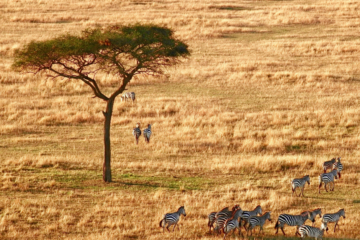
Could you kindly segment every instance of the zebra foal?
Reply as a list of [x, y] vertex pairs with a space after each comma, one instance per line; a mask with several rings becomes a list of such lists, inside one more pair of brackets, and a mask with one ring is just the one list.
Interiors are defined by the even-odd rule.
[[301, 225], [305, 225], [304, 224], [307, 219], [311, 219], [310, 213], [308, 213], [299, 215], [282, 214], [279, 216], [275, 226], [276, 232], [277, 235], [279, 227], [281, 229], [284, 235], [286, 235], [283, 228], [284, 228], [285, 223], [286, 224], [290, 226], [297, 226], [297, 228], [295, 234], [296, 235], [298, 235], [298, 229]]
[[246, 226], [248, 222], [248, 220], [250, 217], [262, 214], [262, 209], [260, 205], [258, 205], [254, 210], [250, 211], [243, 211], [241, 218], [244, 222], [244, 224], [243, 225], [245, 230], [247, 230]]
[[337, 225], [339, 229], [339, 227], [338, 222], [341, 216], [344, 218], [345, 218], [345, 211], [344, 209], [340, 209], [338, 212], [330, 214], [324, 214], [322, 220], [323, 223], [328, 223], [335, 222], [334, 231], [335, 233], [336, 227]]
[[184, 206], [181, 206], [178, 210], [178, 211], [173, 213], [169, 213], [165, 214], [162, 220], [160, 221], [159, 226], [163, 228], [163, 232], [165, 231], [165, 227], [170, 233], [169, 227], [172, 225], [174, 225], [173, 230], [173, 232], [179, 220], [181, 215], [185, 215], [183, 216], [186, 217], [185, 209]]
[[240, 221], [238, 220], [242, 213], [242, 211], [241, 209], [237, 209], [233, 214], [231, 218], [225, 221], [223, 229], [224, 237], [223, 239], [225, 239], [227, 234], [232, 231], [238, 229], [239, 231], [239, 236], [241, 233], [241, 218]]
[[316, 228], [311, 226], [305, 225], [300, 226], [299, 231], [300, 234], [302, 238], [307, 237], [305, 236], [313, 237], [317, 240], [318, 238], [321, 239], [322, 239], [324, 232], [324, 230], [328, 231], [327, 224], [328, 223], [322, 223], [320, 228]]
[[249, 221], [249, 226], [247, 230], [247, 232], [250, 231], [252, 236], [252, 229], [256, 226], [260, 226], [259, 234], [262, 230], [263, 232], [263, 225], [265, 224], [266, 220], [272, 221], [270, 216], [271, 212], [267, 212], [260, 216], [251, 216], [248, 221]]
[[300, 188], [301, 191], [299, 195], [297, 196], [304, 196], [304, 193], [303, 193], [306, 182], [310, 185], [310, 179], [309, 175], [307, 175], [301, 178], [294, 179], [291, 181], [292, 189], [292, 196], [293, 196], [295, 192], [295, 196], [296, 194], [296, 188]]
[[314, 226], [315, 224], [315, 219], [318, 214], [321, 219], [322, 215], [321, 208], [318, 208], [313, 210], [307, 211], [305, 211], [301, 213], [302, 214], [300, 215], [309, 213], [310, 215], [310, 220], [311, 220], [313, 224], [311, 225]]
[[324, 186], [327, 193], [328, 189], [327, 191], [327, 184], [329, 184], [329, 186], [332, 182], [332, 189], [330, 185], [329, 189], [330, 187], [330, 191], [334, 191], [335, 179], [339, 178], [337, 176], [337, 170], [335, 169], [328, 173], [322, 173], [319, 177], [319, 191], [318, 191], [320, 194], [320, 189], [322, 185], [323, 181], [324, 182]]

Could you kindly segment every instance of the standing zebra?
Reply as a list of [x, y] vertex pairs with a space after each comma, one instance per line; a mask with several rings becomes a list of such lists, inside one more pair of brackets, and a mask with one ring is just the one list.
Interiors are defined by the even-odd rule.
[[132, 100], [133, 103], [135, 100], [135, 93], [133, 92], [127, 92], [125, 93], [120, 97], [121, 101], [125, 101], [126, 102], [128, 100]]
[[173, 213], [169, 213], [165, 214], [163, 219], [160, 221], [159, 226], [163, 228], [163, 231], [165, 231], [165, 227], [170, 233], [169, 227], [172, 225], [174, 225], [173, 230], [173, 232], [180, 218], [181, 213], [185, 218], [186, 216], [186, 215], [185, 211], [184, 206], [181, 206], [178, 210], [178, 211]]
[[279, 216], [275, 226], [275, 229], [277, 229], [275, 234], [279, 233], [278, 232], [278, 230], [280, 227], [282, 231], [285, 236], [284, 228], [284, 224], [286, 224], [290, 226], [297, 226], [297, 227], [295, 235], [298, 235], [298, 228], [305, 223], [306, 220], [311, 218], [310, 215], [310, 213], [306, 213], [308, 214], [296, 215], [282, 214]]
[[328, 189], [327, 191], [327, 185], [329, 182], [329, 186], [332, 182], [333, 186], [333, 187], [330, 186], [330, 191], [333, 191], [334, 189], [334, 184], [335, 186], [334, 180], [337, 179], [337, 170], [335, 169], [328, 173], [322, 173], [319, 177], [319, 192], [320, 194], [320, 189], [322, 185], [322, 182], [324, 182], [324, 186], [327, 193]]
[[318, 214], [321, 219], [322, 215], [321, 208], [318, 208], [313, 210], [307, 211], [305, 211], [300, 214], [305, 214], [309, 213], [310, 215], [310, 219], [313, 223], [312, 226], [316, 225], [315, 224], [315, 219]]
[[341, 158], [339, 156], [337, 163], [336, 161], [333, 165], [333, 169], [337, 169], [339, 178], [341, 178], [341, 172], [340, 174], [341, 170], [342, 172], [343, 166], [341, 162]]
[[334, 233], [336, 229], [336, 227], [337, 225], [339, 229], [339, 227], [338, 222], [341, 216], [344, 218], [345, 218], [345, 211], [344, 209], [340, 209], [338, 212], [330, 214], [324, 214], [322, 220], [323, 223], [335, 222]]
[[132, 134], [134, 135], [136, 142], [137, 145], [138, 143], [140, 135], [141, 137], [140, 123], [137, 123], [136, 126], [136, 128], [134, 128]]
[[295, 196], [296, 194], [296, 188], [300, 188], [301, 191], [299, 195], [297, 196], [304, 196], [304, 193], [303, 193], [306, 182], [307, 182], [309, 186], [310, 184], [310, 179], [309, 175], [307, 175], [301, 178], [295, 179], [294, 178], [291, 182], [292, 186], [292, 197], [295, 192]]
[[336, 162], [336, 158], [334, 158], [328, 161], [325, 161], [323, 164], [324, 173], [326, 173], [327, 169], [332, 169], [335, 162]]
[[143, 130], [143, 134], [145, 139], [145, 142], [149, 143], [150, 141], [150, 137], [152, 133], [151, 130], [151, 124], [148, 124], [148, 128], [147, 128]]
[[216, 214], [215, 217], [216, 217], [215, 222], [215, 226], [214, 231], [218, 233], [223, 228], [225, 223], [228, 219], [232, 217], [234, 212], [240, 209], [239, 205], [235, 205], [232, 209], [232, 211], [225, 211], [229, 209], [227, 208], [226, 208]]
[[300, 226], [299, 231], [300, 234], [303, 239], [305, 236], [314, 237], [315, 239], [316, 240], [319, 238], [320, 239], [322, 239], [324, 232], [324, 230], [328, 231], [327, 224], [328, 223], [322, 223], [320, 229], [312, 226], [304, 225]]
[[[209, 222], [208, 220], [209, 231], [211, 234], [211, 228], [215, 229], [214, 228], [213, 223], [214, 225], [216, 218], [222, 214], [226, 214], [231, 215], [232, 213], [232, 211], [227, 207], [224, 208], [218, 212], [211, 212], [208, 216]], [[238, 206], [239, 205], [235, 205], [234, 208]]]
[[248, 220], [250, 217], [262, 214], [262, 209], [260, 205], [258, 205], [254, 210], [250, 211], [243, 211], [243, 213], [241, 217], [241, 218], [244, 222], [244, 226], [243, 224], [245, 230], [247, 230], [246, 226], [248, 222]]
[[252, 229], [256, 226], [260, 226], [259, 234], [262, 230], [263, 232], [263, 225], [265, 224], [266, 220], [272, 221], [270, 216], [271, 212], [267, 212], [260, 216], [251, 216], [248, 221], [249, 221], [249, 226], [247, 230], [247, 232], [250, 231], [252, 236]]
[[239, 231], [239, 235], [241, 234], [241, 230], [240, 226], [241, 218], [239, 222], [238, 220], [242, 213], [242, 210], [240, 209], [238, 209], [233, 213], [232, 218], [228, 219], [225, 223], [223, 229], [224, 234], [224, 238], [222, 239], [225, 239], [227, 234], [233, 230], [235, 231], [237, 228]]

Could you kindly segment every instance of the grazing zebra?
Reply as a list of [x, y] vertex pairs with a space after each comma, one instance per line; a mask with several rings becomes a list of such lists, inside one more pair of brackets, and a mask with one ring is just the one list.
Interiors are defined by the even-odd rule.
[[334, 164], [336, 160], [336, 158], [334, 158], [328, 161], [325, 161], [323, 164], [324, 173], [326, 173], [327, 169], [332, 169]]
[[328, 189], [327, 191], [327, 186], [328, 182], [330, 185], [332, 182], [333, 186], [333, 187], [330, 186], [330, 191], [333, 191], [335, 183], [334, 182], [334, 178], [337, 179], [337, 170], [335, 169], [328, 173], [322, 173], [319, 177], [319, 192], [320, 194], [320, 189], [322, 185], [322, 182], [324, 182], [324, 186], [327, 193]]
[[126, 102], [128, 100], [132, 100], [133, 103], [135, 100], [135, 93], [133, 92], [128, 92], [124, 93], [120, 98], [121, 98], [121, 101], [125, 101]]
[[328, 223], [322, 223], [320, 229], [312, 226], [304, 225], [300, 226], [299, 231], [300, 234], [302, 238], [307, 237], [305, 236], [313, 237], [317, 240], [318, 238], [321, 239], [322, 239], [324, 232], [324, 230], [328, 231], [327, 224]]
[[300, 188], [301, 190], [300, 194], [297, 196], [304, 196], [304, 193], [303, 193], [306, 182], [307, 182], [309, 186], [310, 184], [310, 179], [309, 175], [307, 175], [301, 178], [295, 179], [294, 178], [291, 182], [292, 186], [292, 196], [293, 196], [294, 192], [296, 196], [296, 188]]
[[215, 215], [216, 219], [215, 220], [215, 226], [214, 231], [218, 233], [223, 228], [226, 221], [227, 220], [233, 216], [233, 214], [235, 211], [240, 209], [239, 205], [235, 205], [232, 209], [232, 211], [229, 211], [228, 207], [223, 209]]
[[244, 225], [243, 225], [245, 229], [246, 230], [247, 230], [246, 226], [248, 222], [248, 219], [252, 216], [254, 216], [262, 214], [262, 209], [260, 205], [258, 205], [254, 210], [250, 211], [243, 211], [243, 213], [241, 217], [242, 220], [244, 220]]
[[143, 130], [143, 134], [145, 139], [145, 142], [149, 143], [150, 141], [150, 137], [152, 133], [151, 130], [151, 124], [148, 124], [148, 128], [147, 128]]
[[345, 218], [345, 211], [344, 209], [340, 209], [338, 212], [331, 214], [324, 214], [322, 220], [323, 223], [335, 222], [334, 233], [336, 229], [336, 227], [337, 225], [339, 229], [339, 227], [338, 222], [341, 216], [344, 218]]
[[137, 145], [138, 143], [140, 135], [141, 137], [140, 123], [137, 123], [136, 126], [137, 127], [133, 129], [133, 132], [132, 132], [135, 138], [136, 142]]
[[315, 219], [318, 214], [321, 219], [322, 215], [321, 208], [316, 208], [318, 209], [315, 209], [311, 211], [305, 211], [300, 214], [305, 214], [310, 213], [310, 219], [313, 223], [312, 226], [316, 225], [315, 224]]
[[186, 216], [186, 215], [185, 211], [184, 206], [181, 206], [178, 210], [178, 211], [173, 213], [169, 213], [165, 214], [163, 219], [160, 221], [159, 226], [163, 228], [164, 232], [165, 231], [165, 227], [170, 233], [169, 227], [172, 225], [174, 225], [173, 230], [173, 232], [180, 218], [181, 213], [185, 218]]
[[277, 229], [275, 234], [279, 233], [278, 232], [278, 230], [280, 227], [282, 231], [285, 236], [284, 228], [284, 224], [286, 224], [290, 226], [297, 226], [297, 229], [295, 235], [298, 235], [298, 228], [302, 225], [304, 224], [307, 219], [310, 219], [310, 213], [306, 213], [308, 214], [296, 215], [282, 214], [279, 216], [275, 226], [275, 229]]
[[241, 233], [240, 225], [241, 219], [239, 222], [238, 220], [242, 213], [242, 210], [240, 209], [238, 209], [233, 213], [232, 218], [228, 219], [224, 224], [223, 230], [224, 234], [224, 238], [222, 239], [225, 239], [227, 234], [233, 230], [235, 231], [237, 228], [239, 231], [239, 236]]
[[249, 221], [249, 226], [247, 230], [247, 232], [250, 231], [252, 236], [252, 229], [256, 226], [260, 226], [259, 234], [262, 230], [263, 232], [263, 225], [265, 224], [266, 220], [272, 221], [270, 216], [271, 212], [267, 212], [260, 216], [251, 216], [248, 221]]
[[333, 165], [333, 169], [337, 169], [339, 178], [341, 178], [341, 172], [340, 174], [341, 170], [342, 172], [343, 166], [341, 162], [341, 158], [339, 156], [337, 163], [336, 161]]

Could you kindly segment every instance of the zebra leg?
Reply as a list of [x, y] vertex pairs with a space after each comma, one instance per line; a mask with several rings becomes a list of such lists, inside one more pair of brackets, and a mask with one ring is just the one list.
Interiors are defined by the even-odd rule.
[[324, 186], [326, 191], [327, 192], [328, 192], [327, 188], [327, 184], [326, 182]]
[[297, 236], [297, 235], [301, 236], [299, 232], [299, 227], [298, 225], [296, 231], [295, 236]]
[[177, 224], [177, 222], [176, 222], [173, 228], [173, 233]]
[[286, 235], [282, 226], [281, 229], [284, 235]]

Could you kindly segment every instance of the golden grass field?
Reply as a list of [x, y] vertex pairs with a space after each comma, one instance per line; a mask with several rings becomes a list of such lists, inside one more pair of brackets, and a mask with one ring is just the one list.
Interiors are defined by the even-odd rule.
[[[210, 212], [238, 204], [242, 209], [251, 210], [260, 203], [264, 211], [271, 211], [273, 222], [265, 224], [263, 237], [254, 232], [256, 239], [275, 239], [275, 221], [281, 213], [298, 214], [303, 211], [321, 207], [324, 213], [333, 213], [344, 207], [347, 218], [339, 220], [340, 230], [333, 232], [334, 224], [330, 224], [326, 239], [360, 239], [360, 193], [359, 184], [360, 162], [360, 67], [360, 2], [356, 0], [287, 0], [282, 1], [260, 0], [160, 0], [156, 1], [138, 0], [6, 0], [0, 4], [0, 197], [0, 239], [223, 239], [208, 233], [207, 217]], [[15, 50], [33, 40], [45, 40], [67, 33], [76, 34], [87, 28], [116, 24], [129, 24], [138, 22], [158, 24], [172, 28], [177, 36], [188, 44], [192, 55], [181, 64], [166, 70], [164, 77], [138, 76], [128, 85], [128, 90], [136, 92], [137, 100], [134, 104], [120, 102], [120, 97], [115, 104], [111, 130], [113, 183], [105, 184], [102, 179], [103, 145], [103, 112], [106, 104], [93, 96], [90, 88], [81, 83], [64, 79], [48, 79], [44, 76], [13, 72], [11, 68]], [[324, 161], [341, 156], [344, 167], [341, 179], [336, 181], [335, 191], [318, 193], [318, 178]], [[163, 233], [158, 224], [165, 213], [176, 211], [181, 204], [185, 206], [187, 217], [182, 217], [175, 232]], [[137, 147], [131, 133], [137, 122], [142, 124], [142, 130], [149, 123], [153, 123], [151, 143], [146, 145], [142, 137]], [[292, 197], [290, 180], [308, 174], [312, 184], [305, 187], [305, 197]], [[101, 86], [108, 94], [117, 86], [118, 80], [113, 76], [98, 75]], [[294, 239], [295, 227], [286, 226], [285, 231], [290, 238], [283, 238], [281, 231], [276, 239]], [[236, 232], [226, 239], [240, 239]], [[318, 218], [315, 226], [321, 226]]]

